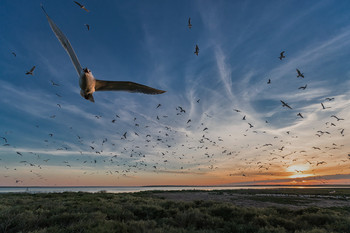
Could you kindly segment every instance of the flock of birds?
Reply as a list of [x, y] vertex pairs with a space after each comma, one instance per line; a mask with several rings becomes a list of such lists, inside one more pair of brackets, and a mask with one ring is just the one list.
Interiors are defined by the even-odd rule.
[[[174, 105], [171, 111], [172, 116], [162, 114], [163, 105], [160, 103], [155, 106], [153, 119], [148, 119], [149, 124], [145, 123], [145, 117], [136, 114], [132, 117], [121, 117], [117, 114], [108, 118], [102, 115], [93, 115], [94, 121], [104, 121], [103, 125], [110, 124], [109, 128], [114, 128], [120, 129], [110, 138], [103, 138], [96, 140], [89, 140], [89, 135], [79, 135], [74, 127], [70, 127], [65, 140], [57, 138], [55, 132], [46, 133], [43, 147], [49, 151], [56, 146], [55, 151], [60, 152], [71, 152], [75, 161], [61, 160], [62, 166], [71, 167], [80, 167], [83, 175], [93, 175], [100, 174], [99, 171], [92, 171], [85, 168], [97, 166], [101, 164], [107, 168], [103, 175], [134, 177], [136, 173], [143, 171], [152, 171], [160, 173], [186, 173], [201, 175], [220, 168], [220, 162], [224, 157], [225, 165], [238, 162], [245, 165], [231, 171], [226, 176], [238, 176], [249, 177], [251, 173], [269, 174], [269, 170], [277, 164], [286, 168], [299, 161], [309, 164], [313, 168], [312, 172], [318, 167], [328, 163], [320, 159], [315, 155], [309, 158], [305, 149], [291, 151], [287, 148], [293, 143], [277, 136], [269, 138], [266, 131], [255, 129], [254, 122], [248, 122], [249, 115], [236, 108], [232, 111], [243, 115], [242, 120], [247, 122], [247, 127], [241, 136], [246, 137], [250, 134], [260, 135], [268, 140], [275, 140], [275, 143], [255, 144], [236, 144], [232, 145], [232, 141], [224, 141], [233, 136], [231, 134], [220, 136], [215, 136], [215, 130], [205, 123], [215, 118], [215, 114], [204, 112], [201, 120], [192, 120], [183, 106]], [[104, 81], [95, 79], [87, 68], [82, 68], [68, 40], [42, 7], [52, 30], [71, 59], [79, 77], [82, 98], [95, 102], [92, 94], [96, 91], [108, 91], [112, 90], [144, 93], [149, 94], [161, 94], [165, 92], [160, 90], [132, 82], [118, 81]], [[39, 179], [49, 182], [40, 170], [45, 168], [49, 161], [59, 162], [61, 157], [38, 151], [22, 151], [10, 143], [11, 132], [6, 132], [0, 138], [4, 142], [2, 146], [10, 148], [20, 158], [26, 158], [18, 163], [29, 168], [29, 172], [35, 175], [32, 179]], [[341, 137], [345, 136], [345, 129], [341, 126], [341, 122], [346, 120], [335, 115], [331, 115], [329, 119], [335, 119], [324, 124], [327, 129], [337, 128]], [[343, 146], [333, 142], [323, 147], [315, 146], [308, 149], [331, 156], [333, 150], [342, 150]], [[269, 159], [262, 160], [257, 156], [250, 158], [244, 155], [242, 151], [255, 150]], [[332, 130], [317, 130], [314, 135], [318, 138], [333, 134]], [[291, 106], [283, 100], [279, 100], [283, 107], [293, 110]], [[299, 138], [292, 132], [287, 130], [286, 135], [293, 139]], [[297, 78], [305, 79], [304, 73], [297, 69]], [[36, 65], [24, 74], [33, 76]], [[282, 61], [287, 58], [283, 50], [278, 58]], [[86, 7], [78, 2], [73, 2], [88, 13]], [[339, 162], [348, 162], [350, 158], [350, 153]], [[14, 183], [23, 184], [23, 180], [17, 176]], [[60, 84], [51, 80], [52, 87], [59, 88]], [[198, 56], [200, 48], [196, 44], [194, 54]], [[322, 111], [330, 108], [321, 102]], [[188, 18], [188, 29], [192, 28], [191, 18]], [[307, 83], [297, 89], [304, 91], [307, 87]], [[56, 117], [56, 113], [48, 117], [52, 122]], [[331, 102], [336, 100], [328, 96], [325, 101]], [[74, 147], [73, 144], [79, 145], [79, 155]], [[193, 101], [199, 106], [201, 99], [198, 98]], [[299, 112], [296, 117], [305, 118], [305, 115]], [[267, 84], [272, 85], [274, 80], [268, 79]], [[310, 172], [295, 169], [296, 173]], [[57, 103], [57, 108], [62, 109], [61, 103]], [[17, 169], [4, 166], [6, 170]], [[61, 94], [56, 93], [57, 98], [62, 98]], [[190, 132], [200, 132], [200, 136], [194, 134]], [[14, 178], [7, 174], [4, 178]], [[87, 30], [90, 30], [90, 25], [86, 24]], [[126, 131], [119, 131], [126, 126]], [[199, 153], [200, 158], [194, 156]], [[17, 53], [11, 52], [15, 57]], [[35, 128], [41, 128], [37, 124]], [[271, 170], [270, 175], [275, 174]]]

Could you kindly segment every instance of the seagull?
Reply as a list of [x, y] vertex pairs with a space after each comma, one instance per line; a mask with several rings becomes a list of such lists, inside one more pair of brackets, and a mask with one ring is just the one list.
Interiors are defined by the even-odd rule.
[[198, 44], [197, 46], [196, 44], [195, 51], [194, 53], [198, 56], [199, 50]]
[[334, 100], [334, 98], [330, 98], [328, 97], [324, 99], [330, 101]]
[[191, 18], [189, 18], [188, 21], [188, 26], [190, 30], [192, 26], [191, 22]]
[[337, 116], [333, 115], [330, 117], [334, 117], [334, 118], [338, 120], [336, 121], [345, 120], [342, 118], [338, 118]]
[[77, 72], [79, 77], [79, 84], [81, 89], [80, 93], [82, 97], [89, 101], [94, 102], [93, 92], [98, 91], [125, 91], [134, 93], [155, 94], [161, 94], [165, 92], [165, 91], [153, 88], [140, 84], [132, 82], [126, 81], [106, 81], [95, 79], [91, 71], [87, 68], [82, 68], [76, 55], [69, 41], [63, 33], [51, 19], [46, 12], [42, 5], [41, 6], [46, 16], [50, 26], [52, 30], [70, 57]]
[[301, 113], [298, 113], [297, 116], [301, 116], [299, 117], [304, 118]]
[[162, 104], [158, 104], [156, 108], [159, 108], [161, 105]]
[[271, 79], [269, 79], [267, 83], [267, 84], [271, 84]]
[[33, 66], [30, 70], [31, 71], [28, 71], [24, 74], [29, 75], [33, 75], [34, 70], [36, 67], [37, 66]]
[[88, 12], [90, 11], [86, 9], [85, 6], [76, 1], [74, 1], [78, 6]]
[[307, 87], [307, 83], [305, 86], [302, 86], [297, 89], [303, 89], [304, 91]]
[[301, 77], [304, 78], [304, 74], [299, 71], [301, 70], [296, 69], [297, 73], [298, 73], [297, 77]]
[[284, 55], [285, 51], [282, 51], [280, 54], [280, 55], [279, 59], [281, 60], [286, 57]]
[[88, 32], [90, 28], [89, 24], [84, 24], [87, 28]]
[[60, 85], [54, 82], [55, 81], [50, 80], [53, 86], [58, 86]]
[[281, 100], [280, 100], [282, 104], [283, 107], [288, 107], [286, 108], [292, 109], [288, 104]]
[[16, 57], [16, 53], [14, 52], [11, 53], [15, 56], [13, 57]]

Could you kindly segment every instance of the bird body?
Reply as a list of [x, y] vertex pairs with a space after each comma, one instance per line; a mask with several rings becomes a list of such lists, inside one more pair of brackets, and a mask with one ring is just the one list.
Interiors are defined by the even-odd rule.
[[199, 50], [198, 44], [197, 46], [196, 44], [195, 51], [194, 53], [198, 56]]
[[76, 1], [74, 1], [80, 8], [85, 10], [85, 11], [89, 12], [89, 10], [85, 8], [85, 6]]
[[80, 93], [82, 97], [92, 102], [94, 102], [93, 92], [98, 91], [120, 91], [135, 92], [147, 94], [161, 94], [165, 92], [161, 90], [155, 89], [147, 86], [132, 82], [124, 81], [107, 81], [95, 79], [91, 71], [87, 68], [82, 68], [76, 55], [68, 39], [63, 33], [51, 19], [46, 12], [42, 6], [41, 6], [46, 16], [50, 26], [52, 30], [69, 56], [78, 74], [79, 78], [79, 85], [81, 89]]
[[190, 17], [188, 20], [188, 26], [190, 30], [192, 28], [191, 19]]
[[303, 73], [302, 74], [300, 70], [296, 69], [297, 73], [298, 73], [297, 77], [299, 77], [304, 78], [304, 74]]
[[286, 57], [284, 55], [285, 51], [282, 51], [280, 54], [280, 55], [279, 59], [281, 60]]
[[292, 109], [288, 104], [281, 100], [280, 100], [282, 104], [283, 107], [288, 107], [286, 108]]
[[37, 66], [33, 66], [30, 70], [31, 71], [28, 71], [24, 74], [29, 75], [33, 75], [34, 70], [36, 67]]

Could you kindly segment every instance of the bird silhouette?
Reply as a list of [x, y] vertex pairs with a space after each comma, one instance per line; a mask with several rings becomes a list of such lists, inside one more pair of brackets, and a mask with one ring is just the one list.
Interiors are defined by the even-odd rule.
[[279, 59], [281, 60], [286, 57], [284, 55], [285, 51], [282, 51], [280, 54]]
[[297, 89], [303, 89], [304, 91], [307, 87], [307, 83], [305, 86], [302, 86]]
[[297, 116], [301, 116], [299, 117], [304, 118], [301, 113], [298, 113]]
[[292, 109], [288, 104], [281, 100], [280, 100], [282, 104], [283, 107], [288, 107], [286, 108]]
[[33, 66], [30, 70], [25, 73], [27, 75], [33, 75], [34, 69], [35, 71], [36, 66]]
[[271, 79], [268, 79], [268, 80], [267, 84], [271, 84]]
[[188, 26], [190, 30], [192, 28], [191, 19], [190, 17], [188, 20]]
[[78, 6], [88, 12], [90, 11], [86, 9], [85, 6], [76, 1], [74, 1]]
[[300, 70], [296, 69], [297, 73], [298, 73], [297, 77], [300, 77], [304, 78], [304, 74], [303, 73], [302, 74]]
[[84, 24], [87, 28], [88, 32], [90, 29], [90, 25], [88, 24]]
[[79, 84], [81, 89], [80, 93], [82, 97], [94, 103], [93, 93], [97, 91], [125, 91], [134, 93], [155, 94], [161, 94], [166, 91], [156, 89], [140, 84], [132, 82], [126, 81], [106, 81], [95, 79], [91, 72], [88, 68], [82, 68], [76, 55], [69, 41], [66, 37], [48, 15], [42, 5], [41, 6], [46, 16], [50, 26], [52, 30], [70, 57], [74, 65], [79, 77]]
[[198, 44], [197, 46], [196, 44], [195, 51], [194, 53], [198, 56], [199, 50]]

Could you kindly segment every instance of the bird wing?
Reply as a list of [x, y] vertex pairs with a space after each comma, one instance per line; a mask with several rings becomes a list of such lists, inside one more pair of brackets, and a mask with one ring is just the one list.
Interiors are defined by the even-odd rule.
[[82, 68], [76, 55], [69, 41], [66, 37], [58, 27], [51, 19], [46, 12], [42, 5], [41, 6], [46, 16], [50, 26], [52, 30], [53, 31], [63, 47], [66, 51], [70, 57], [77, 72], [79, 77], [82, 70]]
[[75, 1], [74, 1], [76, 4], [82, 8], [83, 7], [79, 2]]
[[37, 66], [33, 66], [30, 71], [31, 72], [33, 72], [36, 67]]
[[95, 91], [121, 91], [134, 92], [148, 94], [161, 94], [165, 92], [165, 91], [153, 88], [140, 84], [132, 82], [124, 81], [109, 81], [97, 80], [96, 78]]

